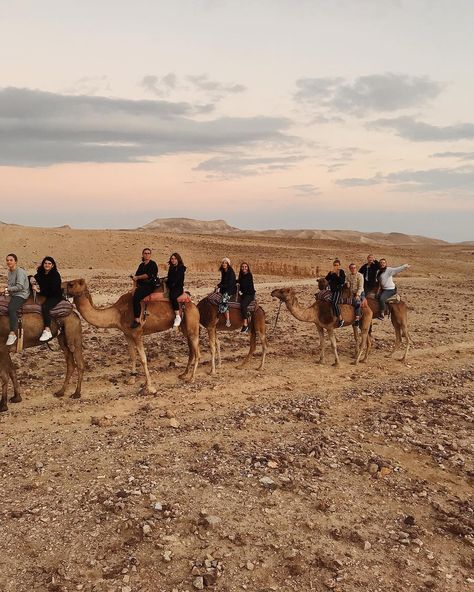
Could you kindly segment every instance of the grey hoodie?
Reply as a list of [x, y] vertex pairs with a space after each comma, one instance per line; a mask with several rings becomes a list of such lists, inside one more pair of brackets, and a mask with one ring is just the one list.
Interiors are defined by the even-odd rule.
[[30, 294], [30, 287], [27, 274], [25, 270], [19, 267], [12, 271], [8, 271], [8, 290], [11, 296], [18, 296], [26, 300]]

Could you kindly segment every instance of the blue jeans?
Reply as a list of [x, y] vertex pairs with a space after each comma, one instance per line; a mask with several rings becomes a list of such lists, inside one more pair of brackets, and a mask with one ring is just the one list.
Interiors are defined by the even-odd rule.
[[353, 296], [352, 305], [354, 306], [355, 310], [355, 316], [360, 318], [361, 314], [361, 303], [365, 298], [365, 294], [363, 291], [360, 296], [361, 297]]
[[385, 309], [386, 305], [385, 303], [387, 299], [391, 297], [396, 294], [397, 290], [395, 289], [391, 289], [387, 290], [383, 290], [380, 294], [379, 297], [380, 311], [383, 313]]

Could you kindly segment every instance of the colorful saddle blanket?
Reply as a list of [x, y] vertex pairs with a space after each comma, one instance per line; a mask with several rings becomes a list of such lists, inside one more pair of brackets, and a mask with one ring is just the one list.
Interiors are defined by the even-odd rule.
[[[60, 319], [69, 315], [73, 309], [73, 305], [66, 300], [62, 300], [50, 311], [51, 317], [55, 319]], [[42, 314], [42, 308], [40, 304], [28, 301], [20, 309], [21, 314]], [[10, 300], [10, 297], [0, 296], [0, 316], [8, 316], [8, 304]]]
[[320, 290], [316, 293], [315, 294], [315, 298], [317, 301], [324, 302], [322, 301], [330, 302], [332, 298], [330, 289], [326, 289], [324, 290]]
[[[218, 292], [213, 292], [206, 297], [213, 305], [217, 306], [221, 303], [222, 295]], [[259, 306], [256, 300], [250, 302], [247, 308], [248, 312], [251, 313], [255, 312]], [[229, 300], [227, 304], [228, 304], [229, 308], [240, 309], [241, 307], [240, 302]]]
[[[146, 303], [155, 302], [171, 302], [167, 296], [164, 292], [160, 291], [156, 291], [142, 299], [142, 302]], [[177, 299], [178, 303], [183, 304], [191, 302], [191, 297], [189, 293], [183, 292]]]

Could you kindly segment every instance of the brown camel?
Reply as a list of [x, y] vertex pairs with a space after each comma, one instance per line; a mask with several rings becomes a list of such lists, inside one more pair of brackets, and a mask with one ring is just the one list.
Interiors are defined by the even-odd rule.
[[[231, 331], [240, 330], [242, 326], [242, 321], [240, 309], [229, 307], [231, 327], [226, 327], [225, 322], [225, 315], [218, 312], [218, 306], [205, 297], [198, 304], [201, 325], [206, 329], [208, 334], [211, 352], [211, 367], [210, 374], [214, 375], [216, 372], [215, 358], [217, 349], [218, 365], [220, 369], [221, 363], [220, 344], [217, 335], [217, 331]], [[250, 361], [256, 350], [257, 333], [262, 345], [262, 358], [259, 370], [264, 368], [267, 347], [265, 317], [265, 312], [259, 305], [252, 315], [249, 323], [250, 335], [250, 348], [248, 354], [237, 368], [242, 368]]]
[[[75, 368], [77, 369], [77, 379], [76, 388], [71, 398], [80, 398], [84, 369], [84, 363], [82, 351], [82, 329], [80, 319], [76, 312], [72, 311], [69, 315], [59, 320], [62, 330], [58, 333], [58, 322], [53, 318], [51, 328], [53, 336], [57, 338], [66, 360], [66, 375], [62, 387], [53, 394], [57, 397], [64, 396]], [[39, 339], [44, 328], [42, 315], [28, 312], [22, 314], [23, 336], [23, 349], [42, 345]], [[5, 343], [9, 332], [8, 317], [0, 315], [0, 343]], [[15, 352], [17, 343], [6, 349]], [[30, 304], [34, 301], [30, 298], [26, 303]], [[11, 402], [18, 402], [14, 397]], [[41, 302], [40, 296], [37, 302]]]
[[[336, 338], [334, 331], [336, 324], [335, 318], [333, 316], [330, 302], [325, 302], [317, 301], [307, 308], [302, 308], [299, 303], [294, 288], [279, 288], [272, 291], [271, 296], [285, 303], [287, 308], [292, 315], [299, 320], [305, 322], [310, 322], [315, 324], [319, 335], [320, 343], [320, 356], [319, 363], [324, 363], [325, 359], [325, 347], [324, 330], [327, 332], [335, 358], [334, 366], [339, 366], [339, 359]], [[354, 309], [353, 305], [343, 304], [340, 306], [345, 325], [352, 325], [353, 329], [356, 347], [355, 358], [354, 365], [360, 361], [365, 362], [369, 354], [371, 346], [371, 339], [370, 332], [372, 320], [372, 312], [369, 307], [363, 308], [359, 326], [361, 334], [361, 342], [359, 347], [358, 332], [357, 327], [353, 325], [355, 318]], [[363, 357], [361, 360], [362, 352], [365, 352]]]
[[[84, 278], [66, 282], [66, 293], [72, 297], [77, 309], [87, 322], [97, 327], [106, 328], [116, 328], [122, 331], [126, 339], [132, 362], [132, 376], [136, 376], [136, 353], [138, 352], [146, 377], [146, 385], [148, 392], [153, 394], [157, 392], [151, 382], [143, 340], [144, 335], [165, 331], [172, 328], [175, 317], [171, 304], [168, 300], [150, 302], [147, 306], [147, 314], [140, 327], [132, 330], [130, 326], [133, 320], [133, 310], [132, 306], [133, 290], [124, 294], [112, 305], [104, 308], [95, 307]], [[183, 320], [180, 326], [181, 332], [186, 336], [189, 348], [189, 355], [186, 370], [179, 376], [193, 382], [200, 356], [199, 345], [199, 312], [195, 304], [191, 302], [186, 302]]]
[[[388, 301], [386, 304], [386, 310], [390, 314], [390, 318], [395, 332], [395, 344], [389, 356], [392, 356], [399, 348], [403, 346], [403, 337], [405, 340], [405, 348], [403, 356], [398, 360], [405, 363], [410, 346], [413, 343], [408, 328], [408, 309], [407, 304], [401, 300], [398, 302], [392, 302]], [[379, 301], [375, 298], [374, 294], [369, 294], [366, 300], [375, 317], [380, 312]]]
[[0, 403], [0, 412], [8, 411], [7, 398], [8, 385], [10, 378], [13, 384], [14, 395], [10, 400], [10, 402], [15, 403], [21, 402], [22, 398], [21, 397], [15, 369], [11, 359], [10, 354], [6, 346], [0, 346], [0, 378], [2, 385], [2, 395]]

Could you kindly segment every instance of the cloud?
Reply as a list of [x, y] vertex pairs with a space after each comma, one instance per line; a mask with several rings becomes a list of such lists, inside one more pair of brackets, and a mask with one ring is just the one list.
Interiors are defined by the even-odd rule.
[[454, 158], [458, 159], [462, 161], [469, 161], [474, 160], [474, 152], [462, 152], [446, 151], [448, 152], [443, 152], [431, 154], [430, 157], [435, 158]]
[[241, 154], [233, 154], [235, 155], [215, 156], [200, 163], [192, 170], [208, 172], [210, 177], [233, 178], [237, 177], [266, 174], [288, 169], [305, 159], [305, 156], [299, 155], [256, 157], [246, 156]]
[[64, 90], [65, 94], [77, 94], [94, 95], [100, 92], [109, 92], [111, 88], [108, 76], [102, 75], [103, 76], [83, 77], [74, 82], [72, 86]]
[[385, 184], [393, 185], [395, 190], [407, 192], [470, 192], [471, 194], [474, 189], [474, 166], [465, 166], [454, 168], [439, 168], [423, 170], [404, 170], [383, 175], [380, 173], [370, 178], [349, 178], [336, 180], [336, 184], [343, 187], [355, 187]]
[[315, 197], [321, 194], [321, 192], [318, 187], [312, 184], [297, 184], [283, 187], [281, 188], [283, 189], [291, 190], [298, 196]]
[[169, 96], [170, 92], [176, 88], [178, 83], [177, 75], [171, 72], [160, 78], [154, 75], [145, 75], [140, 82], [140, 85], [148, 92], [156, 96], [161, 97]]
[[203, 112], [203, 107], [197, 107], [185, 102], [172, 102], [161, 100], [134, 100], [87, 96], [74, 96], [27, 89], [8, 88], [0, 90], [0, 165], [27, 166], [41, 166], [67, 162], [129, 162], [146, 161], [161, 155], [188, 152], [205, 152], [254, 145], [259, 143], [289, 145], [294, 143], [295, 139], [285, 133], [291, 122], [285, 118], [257, 116], [251, 117], [222, 117], [204, 121], [195, 120], [195, 116]]
[[474, 139], [474, 123], [462, 123], [446, 126], [437, 126], [415, 120], [414, 118], [406, 116], [390, 119], [378, 119], [367, 124], [367, 129], [388, 130], [394, 131], [400, 137], [413, 141], [455, 141], [469, 139]]
[[190, 81], [197, 90], [214, 93], [220, 96], [227, 94], [236, 94], [244, 92], [246, 89], [245, 85], [233, 83], [224, 83], [209, 79], [209, 78], [205, 73], [200, 75], [191, 75], [187, 76], [187, 80]]
[[389, 112], [421, 105], [438, 96], [444, 87], [442, 83], [431, 80], [426, 76], [414, 77], [403, 74], [387, 73], [358, 77], [352, 83], [342, 78], [301, 78], [296, 81], [297, 91], [294, 96], [295, 100], [300, 103], [308, 103], [326, 107], [333, 111], [361, 116], [376, 112]]

